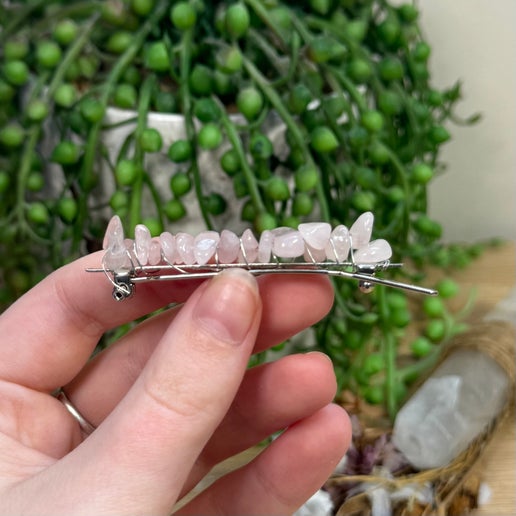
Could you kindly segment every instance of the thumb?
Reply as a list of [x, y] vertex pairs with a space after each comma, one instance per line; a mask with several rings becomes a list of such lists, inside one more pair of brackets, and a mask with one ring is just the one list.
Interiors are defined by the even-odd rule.
[[[56, 466], [68, 468], [64, 477], [74, 485], [61, 492], [80, 495], [82, 509], [89, 514], [105, 514], [106, 501], [116, 514], [169, 514], [194, 463], [208, 440], [226, 413], [239, 387], [255, 342], [261, 315], [261, 303], [255, 279], [247, 272], [236, 269], [226, 271], [204, 284], [191, 296], [165, 334], [135, 384], [116, 408], [91, 436]], [[84, 507], [84, 500], [89, 500], [88, 507]], [[73, 513], [77, 510], [76, 499]]]

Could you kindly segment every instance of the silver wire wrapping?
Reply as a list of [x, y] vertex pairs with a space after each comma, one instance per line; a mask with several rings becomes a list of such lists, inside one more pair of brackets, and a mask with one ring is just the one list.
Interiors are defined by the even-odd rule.
[[404, 264], [387, 261], [370, 264], [363, 264], [352, 261], [342, 262], [320, 262], [280, 261], [277, 257], [274, 262], [264, 263], [245, 262], [241, 263], [218, 263], [217, 256], [215, 262], [202, 265], [194, 264], [168, 264], [163, 256], [164, 265], [142, 265], [137, 262], [134, 254], [128, 251], [127, 255], [132, 266], [126, 270], [115, 271], [107, 268], [103, 263], [103, 268], [89, 268], [86, 272], [101, 272], [105, 274], [113, 286], [113, 298], [117, 301], [121, 301], [132, 296], [138, 283], [192, 279], [204, 279], [211, 278], [225, 269], [236, 268], [242, 268], [254, 275], [273, 274], [322, 274], [332, 277], [351, 279], [358, 281], [358, 287], [365, 293], [370, 293], [376, 284], [402, 289], [428, 295], [436, 295], [438, 291], [429, 288], [379, 277], [374, 274], [387, 270], [401, 268]]
[[[371, 292], [376, 284], [408, 290], [429, 295], [438, 294], [435, 290], [375, 276], [379, 272], [402, 267], [401, 263], [391, 263], [392, 250], [389, 243], [382, 239], [370, 241], [374, 217], [370, 211], [360, 215], [349, 230], [341, 224], [332, 230], [328, 223], [307, 223], [298, 225], [298, 230], [283, 228], [262, 232], [259, 243], [248, 229], [239, 237], [225, 229], [221, 234], [231, 235], [231, 251], [228, 255], [228, 247], [220, 247], [223, 237], [212, 231], [204, 232], [195, 237], [183, 233], [177, 233], [177, 241], [182, 237], [183, 244], [171, 252], [171, 240], [176, 238], [169, 233], [162, 233], [159, 239], [152, 239], [149, 229], [141, 224], [135, 226], [135, 240], [125, 239], [121, 219], [114, 215], [108, 225], [104, 242], [105, 251], [101, 268], [87, 269], [88, 272], [103, 272], [113, 286], [113, 298], [118, 302], [133, 296], [137, 283], [211, 278], [225, 269], [242, 268], [254, 275], [273, 274], [323, 274], [327, 276], [357, 280], [360, 290], [366, 293]], [[194, 242], [193, 247], [186, 245], [185, 236]], [[200, 247], [194, 246], [198, 239]], [[224, 260], [220, 259], [224, 252]]]

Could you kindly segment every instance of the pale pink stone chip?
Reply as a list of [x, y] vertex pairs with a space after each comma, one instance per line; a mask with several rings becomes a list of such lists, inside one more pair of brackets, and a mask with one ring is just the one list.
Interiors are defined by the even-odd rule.
[[305, 251], [305, 246], [303, 238], [300, 232], [291, 228], [287, 228], [281, 227], [282, 228], [277, 228], [271, 231], [274, 237], [272, 249], [275, 256], [282, 258], [295, 258], [303, 255]]
[[243, 233], [241, 237], [241, 248], [239, 252], [239, 261], [243, 263], [252, 263], [256, 261], [258, 253], [259, 244], [254, 235], [250, 229], [246, 229]]
[[103, 249], [106, 249], [114, 242], [118, 244], [124, 241], [124, 232], [121, 220], [119, 216], [115, 214], [110, 220], [106, 229], [103, 241]]
[[361, 248], [365, 246], [369, 243], [371, 237], [374, 220], [374, 215], [370, 212], [366, 212], [361, 215], [356, 220], [349, 230], [352, 241], [352, 245], [353, 249], [357, 249]]
[[148, 262], [151, 240], [151, 235], [149, 230], [146, 226], [142, 224], [138, 224], [135, 228], [135, 250], [136, 256], [138, 260], [141, 265], [146, 265]]
[[320, 263], [326, 261], [326, 253], [324, 249], [322, 250], [312, 248], [311, 246], [305, 243], [305, 247], [304, 258], [306, 262]]
[[160, 242], [162, 251], [165, 258], [170, 264], [174, 264], [179, 257], [177, 249], [176, 241], [175, 236], [168, 232], [163, 232], [160, 236]]
[[161, 246], [160, 241], [158, 237], [151, 238], [149, 249], [148, 262], [149, 265], [158, 265], [161, 261]]
[[114, 271], [130, 270], [131, 266], [130, 256], [126, 248], [122, 223], [118, 216], [113, 216], [108, 225], [104, 238], [103, 246], [106, 251], [103, 259], [103, 263], [106, 269]]
[[218, 233], [214, 231], [206, 231], [198, 234], [194, 240], [194, 255], [196, 263], [200, 265], [205, 265], [215, 254], [220, 237]]
[[354, 258], [357, 263], [378, 263], [389, 259], [392, 255], [392, 250], [390, 245], [385, 239], [378, 239], [371, 242], [366, 246], [355, 251], [354, 254]]
[[176, 235], [176, 242], [179, 259], [179, 263], [190, 265], [195, 264], [194, 245], [194, 238], [192, 235], [182, 232], [181, 232]]
[[260, 236], [258, 252], [258, 262], [263, 263], [267, 263], [270, 261], [274, 238], [273, 233], [269, 230], [264, 230]]
[[221, 232], [217, 250], [217, 257], [220, 263], [226, 264], [235, 262], [238, 257], [240, 249], [240, 240], [237, 235], [233, 232], [225, 229]]
[[307, 245], [316, 250], [324, 250], [329, 241], [332, 229], [330, 224], [325, 222], [311, 222], [309, 223], [305, 223], [299, 224], [298, 229]]
[[339, 225], [334, 228], [331, 234], [330, 240], [325, 249], [327, 259], [338, 262], [344, 262], [346, 261], [350, 250], [351, 244], [349, 236], [349, 231], [345, 225]]

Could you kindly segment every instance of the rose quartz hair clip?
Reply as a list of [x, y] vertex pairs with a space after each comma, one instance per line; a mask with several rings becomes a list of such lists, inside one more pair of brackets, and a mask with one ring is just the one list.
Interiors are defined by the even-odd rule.
[[114, 300], [121, 301], [132, 296], [138, 283], [156, 281], [209, 278], [227, 268], [243, 268], [256, 275], [277, 273], [318, 274], [357, 280], [361, 291], [370, 292], [376, 283], [435, 296], [436, 290], [377, 277], [376, 273], [387, 269], [400, 268], [403, 264], [390, 262], [392, 251], [390, 244], [382, 239], [370, 241], [374, 218], [373, 213], [367, 212], [360, 216], [349, 229], [341, 224], [332, 229], [329, 223], [321, 222], [301, 223], [297, 229], [283, 227], [264, 231], [258, 240], [248, 228], [240, 237], [228, 229], [221, 232], [205, 231], [195, 236], [181, 232], [174, 235], [166, 231], [158, 237], [152, 237], [148, 228], [141, 224], [136, 226], [134, 240], [125, 238], [121, 220], [115, 215], [109, 223], [104, 238], [102, 268], [86, 270], [105, 273], [112, 285]]

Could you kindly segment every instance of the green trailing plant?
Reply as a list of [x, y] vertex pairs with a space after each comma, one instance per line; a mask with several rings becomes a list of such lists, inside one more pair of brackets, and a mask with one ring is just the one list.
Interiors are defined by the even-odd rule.
[[[396, 259], [411, 260], [417, 268], [429, 263], [446, 267], [452, 263], [467, 261], [476, 250], [440, 244], [441, 226], [427, 214], [427, 186], [445, 168], [439, 158], [442, 145], [450, 139], [448, 123], [456, 120], [453, 109], [461, 96], [460, 83], [442, 91], [432, 86], [428, 64], [432, 49], [421, 32], [418, 8], [410, 3], [395, 6], [386, 0], [242, 0], [225, 2], [152, 0], [35, 0], [0, 2], [0, 285], [2, 301], [7, 305], [50, 270], [86, 252], [99, 249], [108, 216], [116, 212], [130, 230], [143, 219], [153, 233], [181, 230], [181, 219], [191, 208], [183, 199], [193, 188], [205, 227], [220, 229], [217, 224], [233, 197], [242, 203], [240, 219], [259, 232], [281, 225], [290, 227], [309, 219], [349, 224], [365, 211], [375, 212], [375, 236], [389, 240]], [[336, 301], [331, 314], [316, 327], [316, 346], [332, 356], [341, 386], [353, 389], [372, 402], [384, 401], [393, 414], [409, 374], [398, 371], [398, 345], [413, 316], [405, 294], [379, 288], [366, 298], [351, 283], [335, 283]], [[207, 190], [198, 158], [201, 152], [215, 151], [225, 144], [228, 148], [216, 158], [234, 186], [230, 196]], [[112, 105], [135, 113], [119, 125], [133, 125], [115, 157], [105, 148], [106, 111]], [[163, 135], [148, 124], [150, 112], [182, 114], [185, 134], [163, 149]], [[412, 349], [419, 358], [432, 354], [436, 344], [453, 330], [453, 324], [433, 322], [434, 331]], [[169, 175], [170, 189], [159, 189], [147, 167], [147, 156], [162, 151], [170, 158], [162, 172]], [[264, 128], [273, 116], [285, 128], [283, 151], [278, 153]], [[102, 174], [110, 174], [115, 187], [105, 204], [99, 192]], [[153, 204], [142, 202], [147, 192]]]

